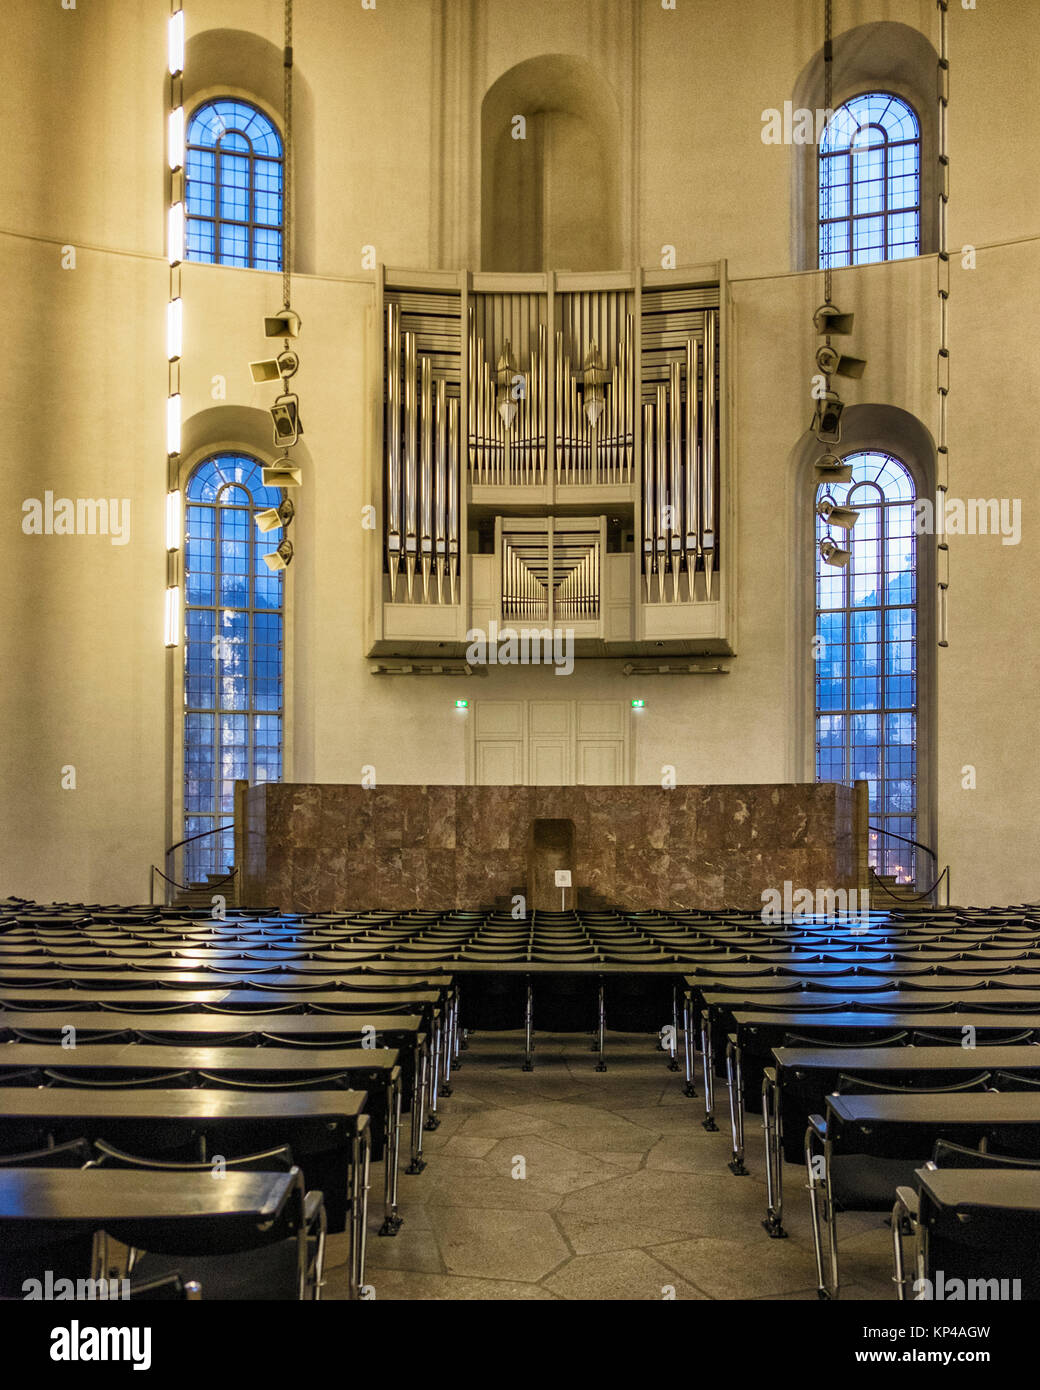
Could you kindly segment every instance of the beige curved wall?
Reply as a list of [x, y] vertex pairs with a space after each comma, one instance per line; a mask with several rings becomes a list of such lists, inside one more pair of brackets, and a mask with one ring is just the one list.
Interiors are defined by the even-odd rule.
[[[740, 645], [727, 678], [648, 678], [639, 684], [647, 705], [635, 729], [635, 781], [657, 783], [666, 764], [687, 783], [789, 782], [802, 715], [790, 674], [799, 660], [797, 600], [811, 556], [795, 544], [796, 477], [788, 460], [807, 426], [819, 276], [791, 273], [791, 148], [761, 143], [762, 110], [782, 105], [820, 44], [818, 4], [769, 7], [769, 22], [748, 24], [745, 6], [681, 0], [674, 12], [621, 0], [380, 0], [375, 12], [338, 0], [297, 5], [296, 56], [314, 127], [312, 195], [300, 216], [307, 271], [293, 287], [304, 325], [298, 383], [311, 462], [295, 528], [292, 781], [355, 782], [373, 764], [382, 783], [464, 781], [466, 736], [453, 680], [373, 679], [361, 648], [360, 607], [372, 536], [361, 527], [365, 471], [379, 414], [374, 276], [360, 267], [363, 245], [394, 267], [479, 265], [481, 108], [485, 92], [508, 69], [543, 52], [581, 53], [609, 85], [619, 113], [618, 234], [635, 262], [656, 266], [667, 243], [681, 265], [727, 257], [733, 292]], [[8, 338], [0, 384], [6, 429], [0, 582], [0, 892], [93, 902], [142, 901], [170, 833], [171, 667], [162, 644], [166, 262], [163, 257], [165, 5], [128, 0], [81, 0], [76, 12], [28, 0], [3, 5], [5, 158], [0, 164], [0, 267]], [[936, 752], [939, 848], [959, 900], [984, 903], [1038, 898], [1035, 845], [1040, 793], [1026, 758], [1040, 711], [1034, 405], [1040, 390], [1034, 335], [1040, 160], [1030, 83], [1008, 80], [1007, 57], [1040, 51], [1040, 16], [1031, 0], [966, 11], [952, 5], [951, 244], [978, 247], [975, 270], [952, 262], [951, 488], [958, 496], [1023, 498], [1022, 544], [969, 536], [951, 542], [950, 649], [937, 655]], [[835, 274], [835, 300], [857, 314], [855, 348], [870, 364], [845, 399], [898, 406], [935, 431], [936, 264], [926, 258]], [[252, 384], [247, 363], [267, 351], [260, 319], [282, 300], [277, 275], [185, 266], [184, 417], [213, 409], [213, 377], [225, 378], [227, 406], [264, 412], [270, 393]], [[22, 534], [22, 502], [45, 492], [131, 499], [131, 541]], [[269, 48], [281, 48], [281, 4], [265, 0], [186, 0], [189, 42], [203, 30], [248, 31]], [[910, 24], [935, 42], [932, 0], [835, 0], [838, 31], [878, 19]], [[480, 682], [480, 698], [542, 698], [561, 684], [548, 670], [496, 671]], [[567, 698], [631, 699], [634, 685], [606, 662], [586, 662], [570, 677]], [[61, 790], [61, 768], [77, 767], [77, 790]], [[76, 270], [60, 268], [64, 245], [77, 247]], [[963, 789], [965, 766], [975, 767], [976, 789]]]

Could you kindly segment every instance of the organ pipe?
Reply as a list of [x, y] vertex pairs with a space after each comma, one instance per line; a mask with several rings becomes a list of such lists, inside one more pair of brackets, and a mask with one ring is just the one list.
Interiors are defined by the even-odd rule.
[[400, 472], [401, 422], [401, 403], [400, 399], [401, 369], [400, 312], [397, 305], [391, 301], [387, 305], [387, 376], [386, 409], [387, 503], [387, 550], [391, 600], [395, 598], [401, 555]]
[[716, 439], [716, 314], [708, 310], [705, 315], [705, 348], [703, 406], [703, 440], [701, 485], [702, 507], [702, 546], [705, 568], [706, 597], [711, 600], [715, 542], [714, 519], [715, 510], [714, 495], [714, 482]]
[[681, 452], [682, 435], [681, 360], [677, 356], [670, 362], [669, 405], [670, 445], [669, 454], [669, 565], [672, 583], [672, 602], [678, 601], [683, 537], [682, 517], [683, 513], [682, 481], [683, 463]]
[[422, 433], [422, 446], [420, 458], [419, 481], [420, 504], [419, 513], [419, 544], [424, 602], [428, 602], [432, 568], [433, 548], [434, 436], [432, 362], [430, 356], [423, 354], [421, 361], [420, 417]]
[[447, 577], [447, 452], [448, 444], [447, 413], [447, 381], [441, 377], [437, 382], [435, 419], [436, 424], [435, 476], [434, 485], [434, 545], [433, 566], [437, 582], [437, 602], [443, 602], [444, 581]]
[[417, 347], [414, 333], [404, 333], [405, 383], [404, 398], [405, 432], [404, 509], [406, 589], [408, 601], [412, 599], [417, 556], [417, 445], [418, 441], [417, 384]]

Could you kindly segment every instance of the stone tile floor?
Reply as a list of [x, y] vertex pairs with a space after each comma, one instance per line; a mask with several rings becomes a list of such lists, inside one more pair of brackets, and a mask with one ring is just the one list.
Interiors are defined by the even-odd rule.
[[[379, 1215], [372, 1209], [366, 1278], [378, 1300], [653, 1300], [816, 1299], [809, 1212], [802, 1169], [785, 1166], [785, 1240], [769, 1240], [760, 1225], [765, 1209], [763, 1146], [759, 1117], [748, 1117], [746, 1178], [729, 1174], [729, 1129], [711, 1134], [702, 1129], [703, 1099], [682, 1096], [680, 1074], [670, 1072], [652, 1037], [608, 1034], [608, 1072], [596, 1074], [587, 1036], [537, 1034], [534, 1072], [520, 1070], [521, 1033], [472, 1035], [450, 1098], [442, 1100], [440, 1129], [425, 1135], [429, 1164], [422, 1176], [401, 1175], [402, 1229], [394, 1239], [378, 1238]], [[843, 1299], [892, 1299], [890, 1231], [881, 1215], [853, 1214], [838, 1218]], [[325, 1298], [345, 1297], [345, 1236], [330, 1238]], [[381, 1168], [373, 1171], [372, 1198], [381, 1191]], [[725, 1112], [725, 1089], [715, 1099]]]

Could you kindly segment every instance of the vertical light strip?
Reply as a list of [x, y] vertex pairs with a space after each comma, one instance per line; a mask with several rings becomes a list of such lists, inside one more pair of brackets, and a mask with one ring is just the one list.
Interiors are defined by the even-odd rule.
[[181, 295], [182, 264], [186, 254], [186, 177], [185, 114], [183, 100], [183, 75], [185, 60], [185, 17], [181, 0], [170, 0], [168, 31], [167, 194], [166, 207], [169, 290], [166, 318], [166, 342], [168, 381], [166, 416], [167, 469], [165, 515], [166, 583], [164, 603], [164, 644], [169, 649], [181, 645], [181, 559], [183, 540], [183, 508], [181, 492], [182, 404], [180, 366], [183, 347], [183, 303]]
[[170, 298], [167, 308], [167, 357], [169, 362], [174, 362], [180, 359], [183, 347], [183, 302], [181, 298]]
[[181, 616], [180, 589], [178, 585], [167, 586], [165, 593], [164, 620], [164, 645], [168, 648], [175, 648], [180, 645], [180, 622]]
[[177, 393], [168, 397], [167, 404], [167, 454], [171, 459], [181, 454], [181, 395]]
[[166, 551], [170, 552], [179, 550], [181, 545], [181, 537], [183, 521], [182, 491], [178, 488], [168, 491], [166, 499]]
[[179, 265], [184, 260], [185, 246], [185, 210], [183, 201], [178, 201], [170, 206], [168, 210], [168, 257], [171, 267]]
[[168, 70], [171, 77], [182, 76], [184, 67], [185, 39], [184, 14], [182, 8], [178, 5], [171, 13], [168, 30]]
[[185, 156], [185, 116], [183, 106], [177, 106], [170, 112], [168, 120], [168, 158], [169, 168], [173, 171], [183, 168]]

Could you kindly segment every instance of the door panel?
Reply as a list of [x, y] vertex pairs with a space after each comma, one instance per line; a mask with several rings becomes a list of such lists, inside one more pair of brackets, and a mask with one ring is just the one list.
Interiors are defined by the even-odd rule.
[[630, 782], [629, 732], [630, 718], [624, 701], [562, 701], [554, 700], [510, 701], [474, 701], [470, 765], [475, 785], [625, 785]]

